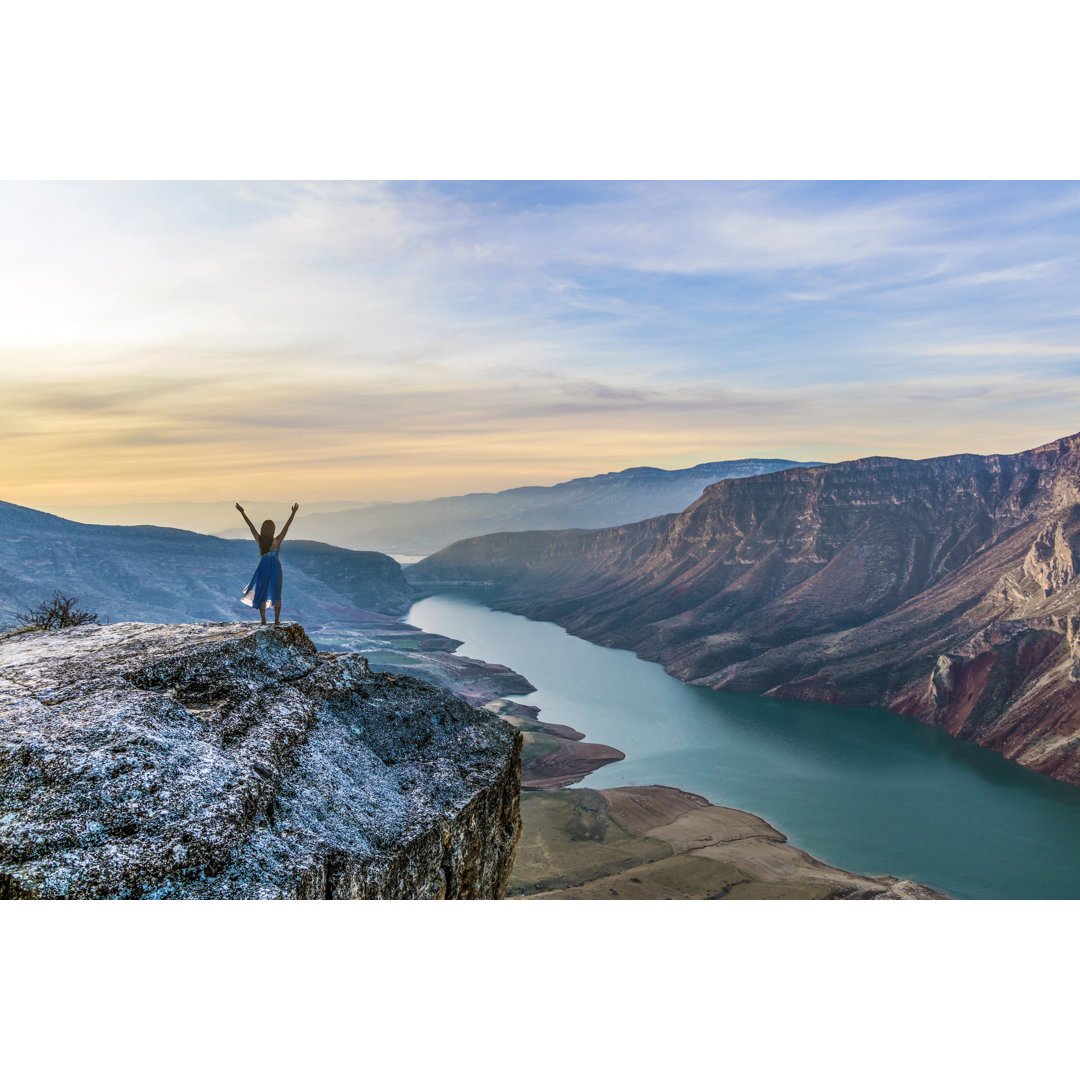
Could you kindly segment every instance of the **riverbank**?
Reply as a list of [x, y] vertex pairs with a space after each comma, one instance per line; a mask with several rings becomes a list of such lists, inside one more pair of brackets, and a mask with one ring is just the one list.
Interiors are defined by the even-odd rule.
[[366, 654], [373, 669], [421, 678], [495, 713], [522, 732], [522, 833], [507, 897], [545, 899], [932, 899], [940, 896], [924, 886], [892, 877], [865, 876], [831, 866], [788, 844], [785, 836], [759, 816], [710, 803], [706, 798], [671, 787], [651, 785], [605, 789], [569, 788], [605, 765], [624, 760], [625, 754], [615, 747], [586, 741], [586, 734], [570, 726], [540, 720], [538, 708], [506, 697], [533, 692], [533, 684], [509, 667], [457, 654], [461, 640], [423, 630], [404, 621], [373, 613], [369, 621], [320, 638]]
[[523, 780], [522, 787], [525, 792], [562, 788], [579, 782], [602, 766], [625, 759], [625, 753], [613, 747], [585, 741], [585, 734], [567, 725], [545, 723], [539, 719], [537, 707], [501, 699], [486, 703], [485, 707], [522, 731], [524, 743], [522, 753]]
[[341, 626], [328, 625], [311, 630], [310, 635], [320, 649], [339, 649], [363, 653], [374, 671], [413, 676], [454, 694], [474, 706], [489, 709], [522, 731], [524, 743], [522, 757], [524, 792], [562, 787], [579, 782], [600, 767], [626, 757], [619, 749], [585, 741], [585, 734], [566, 725], [545, 723], [538, 718], [539, 709], [508, 700], [505, 695], [528, 694], [536, 689], [526, 678], [507, 666], [460, 655], [456, 650], [463, 644], [461, 640], [425, 631], [400, 619], [375, 612], [364, 612], [364, 619]]
[[768, 900], [916, 900], [945, 898], [919, 883], [888, 876], [864, 876], [827, 865], [787, 843], [787, 838], [759, 817], [734, 809], [715, 806], [699, 796], [665, 786], [583, 789], [523, 793], [521, 805], [523, 828], [506, 897], [522, 899], [690, 900], [695, 899]]

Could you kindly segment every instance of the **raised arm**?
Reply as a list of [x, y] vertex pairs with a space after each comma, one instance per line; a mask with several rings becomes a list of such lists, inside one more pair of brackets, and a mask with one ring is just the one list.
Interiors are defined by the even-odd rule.
[[241, 513], [253, 536], [257, 543], [261, 540], [258, 532], [246, 514], [242, 506], [238, 502], [235, 504], [237, 510]]
[[275, 543], [280, 544], [283, 540], [299, 507], [299, 503], [294, 503], [291, 509], [291, 513], [283, 528], [276, 538]]

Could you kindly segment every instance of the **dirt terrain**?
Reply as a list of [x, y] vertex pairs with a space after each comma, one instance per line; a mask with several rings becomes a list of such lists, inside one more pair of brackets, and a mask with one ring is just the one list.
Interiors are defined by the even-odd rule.
[[942, 899], [941, 895], [917, 883], [886, 876], [868, 877], [829, 866], [787, 844], [785, 836], [755, 815], [710, 804], [704, 798], [669, 787], [645, 786], [598, 790], [582, 789], [523, 793], [521, 805], [523, 829], [506, 898], [555, 899], [891, 899]]

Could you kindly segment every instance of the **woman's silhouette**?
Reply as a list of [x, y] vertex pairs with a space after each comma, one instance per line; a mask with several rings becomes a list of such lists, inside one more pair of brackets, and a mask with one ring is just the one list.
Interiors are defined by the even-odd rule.
[[252, 579], [241, 598], [242, 602], [259, 609], [262, 624], [266, 624], [266, 607], [268, 602], [272, 604], [274, 612], [274, 624], [278, 626], [281, 604], [281, 592], [283, 575], [280, 563], [280, 546], [298, 509], [298, 503], [293, 504], [289, 518], [280, 534], [276, 535], [274, 522], [268, 519], [263, 522], [261, 529], [257, 531], [238, 502], [236, 507], [243, 517], [259, 546], [260, 560]]

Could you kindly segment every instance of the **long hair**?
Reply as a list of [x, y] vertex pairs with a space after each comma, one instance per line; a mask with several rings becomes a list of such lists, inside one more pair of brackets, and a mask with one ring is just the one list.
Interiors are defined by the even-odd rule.
[[259, 540], [260, 554], [264, 554], [270, 550], [273, 544], [275, 533], [275, 524], [272, 520], [268, 519], [262, 523], [260, 531]]

